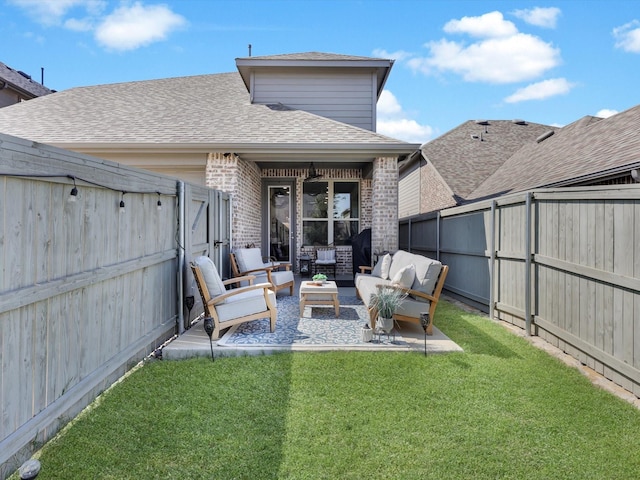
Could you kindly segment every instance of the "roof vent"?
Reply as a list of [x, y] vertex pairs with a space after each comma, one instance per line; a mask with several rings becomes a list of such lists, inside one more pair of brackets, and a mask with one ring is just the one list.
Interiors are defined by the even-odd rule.
[[525, 125], [527, 124], [525, 120], [519, 119], [514, 119], [512, 122], [517, 125]]
[[476, 120], [475, 123], [479, 125], [489, 125], [489, 121], [487, 120]]
[[17, 71], [18, 75], [19, 74], [25, 78], [31, 80], [31, 76], [26, 73], [22, 71]]
[[537, 143], [541, 143], [542, 142], [553, 135], [555, 134], [554, 130], [549, 130], [538, 137], [536, 140]]

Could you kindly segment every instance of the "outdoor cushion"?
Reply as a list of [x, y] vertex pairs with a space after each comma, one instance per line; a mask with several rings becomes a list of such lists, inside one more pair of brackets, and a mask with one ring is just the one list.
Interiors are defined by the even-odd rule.
[[266, 264], [263, 261], [260, 248], [238, 248], [234, 252], [240, 272], [246, 272], [252, 270], [264, 268]]
[[[412, 289], [432, 295], [435, 289], [439, 275], [442, 269], [442, 265], [439, 261], [423, 257], [416, 262], [416, 274]], [[413, 296], [418, 300], [424, 302], [429, 302], [425, 299], [417, 296]]]
[[380, 273], [379, 277], [385, 280], [389, 278], [389, 270], [391, 267], [391, 254], [387, 253], [386, 253], [378, 263], [380, 263]]
[[[215, 307], [221, 322], [267, 310], [264, 294], [264, 290], [260, 289], [257, 289], [246, 292], [239, 293], [230, 297], [222, 304], [219, 304]], [[275, 293], [269, 289], [268, 294], [273, 305], [277, 304], [276, 303]]]
[[415, 266], [412, 264], [404, 267], [398, 271], [391, 281], [391, 284], [400, 286], [404, 288], [411, 288], [414, 282], [415, 278]]
[[226, 289], [218, 272], [213, 261], [208, 256], [200, 256], [194, 259], [194, 263], [199, 267], [203, 275], [207, 289], [211, 298], [213, 298], [225, 293]]
[[321, 249], [317, 251], [317, 255], [316, 264], [327, 265], [335, 264], [336, 262], [335, 254], [335, 250], [331, 249]]
[[[285, 271], [271, 271], [271, 279], [274, 286], [277, 287], [294, 281], [294, 275], [292, 271], [289, 270]], [[254, 283], [269, 283], [269, 276], [265, 273], [253, 273], [250, 275], [255, 275]], [[249, 285], [249, 281], [240, 282], [241, 286]]]

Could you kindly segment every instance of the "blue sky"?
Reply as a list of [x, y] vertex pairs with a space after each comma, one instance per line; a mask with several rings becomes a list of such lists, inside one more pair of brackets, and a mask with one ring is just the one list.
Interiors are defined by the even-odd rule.
[[407, 141], [423, 144], [468, 120], [519, 119], [561, 127], [586, 115], [608, 116], [640, 104], [640, 3], [636, 0], [467, 1], [423, 0], [228, 1], [206, 0], [0, 0], [0, 32], [3, 46], [0, 61], [17, 70], [24, 71], [39, 81], [44, 67], [44, 85], [56, 90], [99, 84], [235, 71], [235, 58], [248, 56], [248, 44], [252, 45], [252, 56], [315, 51], [396, 59], [378, 106], [378, 132]]

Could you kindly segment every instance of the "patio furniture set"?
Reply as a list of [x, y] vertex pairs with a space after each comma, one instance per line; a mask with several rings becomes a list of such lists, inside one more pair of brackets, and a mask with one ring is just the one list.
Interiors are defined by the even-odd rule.
[[[293, 296], [294, 278], [290, 263], [264, 261], [259, 248], [235, 249], [231, 256], [231, 264], [234, 277], [226, 281], [222, 280], [212, 260], [206, 256], [198, 256], [190, 264], [203, 303], [205, 318], [212, 318], [211, 338], [219, 338], [221, 331], [234, 325], [264, 318], [270, 318], [270, 331], [275, 332], [277, 313], [276, 292], [289, 288], [289, 294]], [[421, 324], [427, 334], [431, 336], [434, 314], [447, 273], [448, 267], [435, 260], [400, 250], [394, 254], [381, 257], [375, 267], [362, 266], [355, 279], [356, 292], [367, 307], [370, 318], [371, 328], [375, 329], [377, 311], [370, 298], [381, 288], [391, 288], [400, 290], [406, 295], [401, 305], [393, 316], [394, 320], [405, 321]], [[333, 306], [337, 318], [340, 313], [337, 284], [333, 281], [316, 282], [302, 281], [299, 289], [301, 318], [307, 305]]]

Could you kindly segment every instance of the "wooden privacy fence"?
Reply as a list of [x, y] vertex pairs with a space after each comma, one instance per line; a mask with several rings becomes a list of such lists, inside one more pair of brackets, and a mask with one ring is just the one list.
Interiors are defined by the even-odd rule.
[[539, 190], [444, 210], [436, 214], [400, 220], [400, 248], [438, 258], [450, 266], [445, 288], [449, 294], [486, 311], [494, 318], [509, 322], [545, 339], [562, 350], [640, 397], [640, 247], [640, 186], [608, 186]]
[[0, 134], [0, 402], [3, 411], [0, 420], [0, 479], [4, 479], [40, 446], [124, 373], [167, 340], [191, 324], [184, 301], [184, 285], [189, 285], [185, 264], [193, 253], [211, 255], [223, 271], [222, 254], [216, 255], [228, 242], [227, 234], [229, 201], [224, 194], [202, 187], [185, 184], [176, 179]]

